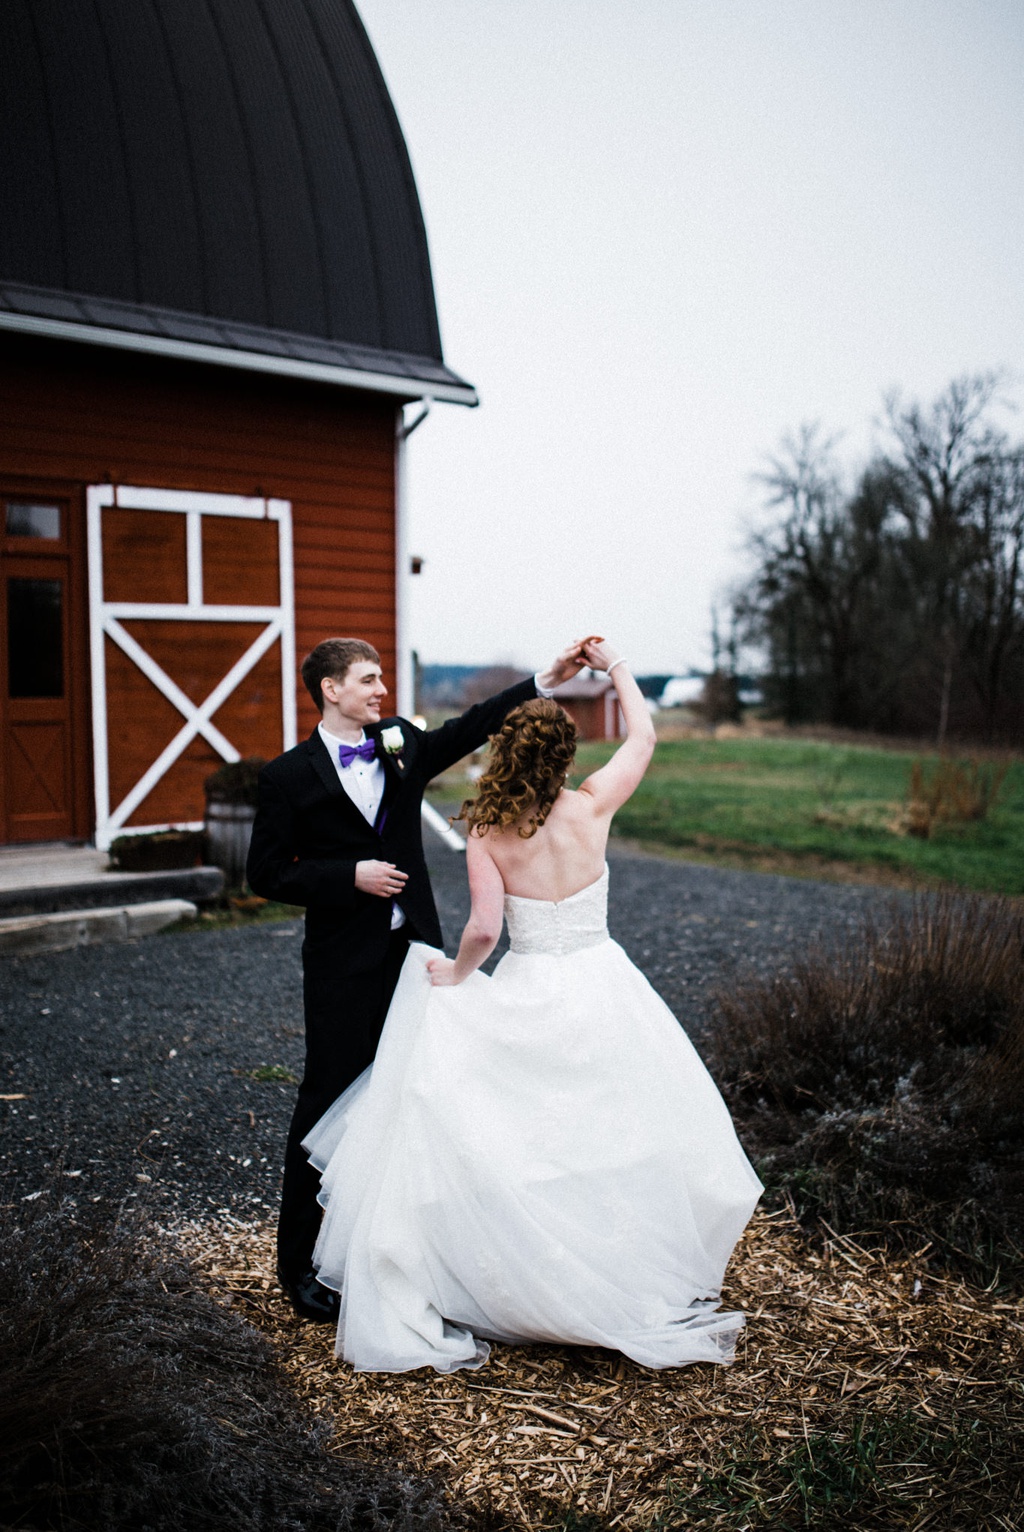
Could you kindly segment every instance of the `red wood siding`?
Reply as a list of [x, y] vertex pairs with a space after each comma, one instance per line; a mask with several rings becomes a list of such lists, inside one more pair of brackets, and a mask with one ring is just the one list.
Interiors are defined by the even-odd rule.
[[[0, 335], [0, 470], [7, 483], [44, 481], [65, 488], [77, 522], [84, 519], [84, 485], [103, 482], [282, 498], [292, 502], [297, 661], [324, 635], [363, 636], [379, 648], [390, 687], [395, 673], [395, 592], [394, 459], [395, 401], [310, 384], [69, 344]], [[181, 517], [113, 508], [105, 511], [105, 593], [109, 599], [164, 602], [185, 600], [185, 548]], [[277, 603], [276, 525], [209, 518], [203, 521], [204, 598], [224, 605]], [[133, 784], [181, 725], [181, 717], [120, 653], [110, 660], [118, 679], [118, 717], [110, 717], [112, 800]], [[280, 748], [279, 656], [276, 645], [213, 720], [244, 753], [269, 754]], [[131, 819], [136, 824], [199, 818], [202, 812], [201, 780], [221, 759], [204, 740], [197, 740]], [[186, 694], [197, 699], [226, 655], [214, 654], [207, 635], [182, 650], [180, 625], [166, 636], [165, 668]], [[297, 687], [299, 738], [313, 728], [317, 715], [299, 680]], [[86, 649], [84, 628], [72, 640]]]
[[184, 519], [131, 509], [111, 508], [104, 514], [103, 562], [103, 587], [105, 600], [138, 602], [183, 603], [187, 600], [187, 580], [185, 526]]
[[203, 517], [202, 529], [203, 598], [207, 604], [277, 606], [280, 596], [280, 585], [278, 575], [278, 527], [273, 521], [254, 521], [212, 517]]
[[580, 738], [586, 741], [622, 738], [624, 734], [620, 712], [613, 692], [583, 697], [569, 697], [558, 695], [556, 699], [576, 722]]

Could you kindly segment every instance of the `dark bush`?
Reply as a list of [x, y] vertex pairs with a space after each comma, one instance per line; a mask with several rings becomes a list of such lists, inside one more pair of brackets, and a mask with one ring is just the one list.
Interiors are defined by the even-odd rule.
[[258, 804], [258, 773], [266, 762], [262, 757], [254, 756], [223, 764], [204, 779], [204, 789], [207, 802], [228, 803], [256, 808]]
[[739, 700], [739, 684], [736, 676], [716, 668], [706, 678], [699, 702], [692, 709], [709, 725], [713, 726], [723, 722], [732, 722], [740, 720], [742, 710]]
[[109, 849], [110, 864], [113, 869], [126, 872], [152, 872], [187, 869], [195, 866], [202, 860], [203, 836], [201, 831], [173, 829], [143, 834], [128, 834], [115, 838]]
[[892, 905], [885, 924], [868, 923], [835, 951], [811, 950], [785, 974], [718, 993], [710, 1065], [759, 1156], [767, 1179], [788, 1189], [799, 1209], [854, 1227], [919, 1239], [922, 1235], [973, 1263], [1019, 1262], [1024, 1241], [1024, 911], [1007, 901], [947, 894]]
[[440, 1492], [397, 1471], [344, 1461], [329, 1449], [330, 1423], [313, 1417], [290, 1390], [269, 1344], [248, 1324], [198, 1289], [177, 1253], [140, 1241], [138, 1229], [84, 1229], [69, 1207], [45, 1214], [32, 1210], [19, 1228], [6, 1207], [0, 1231], [0, 1439], [3, 1443], [0, 1524], [30, 1529], [72, 1532], [333, 1532], [441, 1532], [448, 1525]]

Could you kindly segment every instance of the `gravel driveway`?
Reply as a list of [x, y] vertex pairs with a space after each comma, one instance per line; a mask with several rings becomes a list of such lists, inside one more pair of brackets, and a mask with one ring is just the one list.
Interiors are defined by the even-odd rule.
[[[245, 1219], [273, 1213], [294, 1086], [251, 1077], [262, 1065], [302, 1071], [301, 921], [153, 936], [141, 941], [0, 962], [0, 1075], [3, 1093], [26, 1099], [0, 1101], [0, 1199], [7, 1204], [52, 1193], [55, 1164], [68, 1191], [80, 1202], [144, 1201], [158, 1218], [213, 1216], [223, 1210]], [[709, 991], [744, 970], [772, 971], [819, 934], [829, 938], [889, 897], [882, 891], [725, 870], [612, 849], [611, 930], [699, 1042]], [[429, 836], [428, 857], [446, 935], [457, 938], [468, 909], [464, 859]]]

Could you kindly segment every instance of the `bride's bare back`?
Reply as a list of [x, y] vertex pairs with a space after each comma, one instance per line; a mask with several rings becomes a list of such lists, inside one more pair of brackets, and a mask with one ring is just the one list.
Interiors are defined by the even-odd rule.
[[590, 662], [601, 669], [613, 664], [613, 678], [627, 728], [627, 737], [606, 765], [586, 779], [577, 792], [563, 788], [542, 825], [531, 837], [521, 837], [517, 829], [530, 816], [526, 814], [518, 824], [501, 829], [489, 828], [479, 835], [480, 850], [493, 862], [507, 894], [557, 903], [595, 882], [602, 875], [612, 815], [632, 795], [643, 776], [654, 748], [655, 733], [647, 706], [623, 661], [616, 665], [614, 652], [603, 644], [593, 644], [587, 654]]
[[530, 838], [519, 837], [517, 825], [503, 830], [488, 829], [485, 834], [486, 850], [500, 873], [504, 891], [515, 896], [557, 902], [594, 883], [602, 874], [612, 814], [598, 812], [592, 795], [582, 788], [578, 791], [563, 789], [542, 826]]
[[472, 904], [456, 960], [434, 959], [427, 966], [434, 984], [458, 984], [479, 966], [494, 948], [502, 930], [504, 894], [554, 903], [569, 897], [597, 881], [603, 871], [608, 835], [614, 813], [632, 794], [642, 778], [653, 752], [656, 736], [645, 701], [625, 665], [603, 641], [587, 640], [582, 647], [589, 665], [612, 674], [628, 735], [605, 766], [587, 778], [576, 792], [563, 788], [543, 823], [529, 838], [518, 835], [518, 826], [472, 828], [467, 847], [467, 864]]

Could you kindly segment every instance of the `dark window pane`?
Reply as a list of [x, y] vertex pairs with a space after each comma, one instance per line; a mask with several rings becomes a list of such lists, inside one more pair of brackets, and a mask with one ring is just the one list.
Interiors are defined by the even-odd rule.
[[8, 536], [28, 537], [55, 540], [61, 537], [60, 507], [54, 505], [12, 502], [6, 504], [6, 531]]
[[63, 695], [62, 586], [60, 580], [10, 578], [7, 583], [8, 595], [8, 695], [12, 698], [59, 697]]

